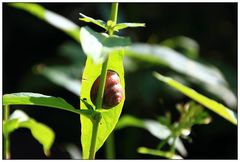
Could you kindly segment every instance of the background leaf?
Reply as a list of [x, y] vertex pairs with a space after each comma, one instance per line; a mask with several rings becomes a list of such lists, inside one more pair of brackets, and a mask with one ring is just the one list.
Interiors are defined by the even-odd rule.
[[[80, 80], [75, 77], [75, 78], [70, 76], [70, 75], [66, 70], [67, 69], [71, 70], [68, 65], [66, 68], [65, 66], [59, 67], [48, 67], [44, 65], [37, 65], [36, 68], [37, 72], [43, 75], [49, 79], [49, 80], [58, 85], [68, 90], [78, 96], [79, 96], [81, 84]], [[65, 73], [63, 70], [63, 69], [65, 69]]]
[[185, 75], [191, 79], [192, 77], [194, 83], [199, 82], [199, 85], [204, 87], [208, 91], [222, 99], [226, 104], [232, 108], [236, 108], [237, 101], [236, 97], [232, 91], [230, 90], [228, 85], [224, 77], [218, 69], [212, 66], [205, 65], [188, 58], [180, 53], [170, 48], [158, 45], [153, 45], [141, 43], [136, 43], [127, 48], [125, 54], [129, 57], [136, 58], [134, 59], [142, 60], [145, 62], [149, 62], [153, 64], [157, 64], [171, 69], [177, 72]]
[[[133, 116], [129, 115], [125, 115], [121, 117], [116, 127], [117, 130], [120, 129], [128, 127], [136, 127], [141, 128], [146, 130], [150, 133], [155, 137], [162, 140], [166, 139], [171, 133], [171, 130], [167, 127], [159, 122], [152, 120], [147, 120], [139, 119]], [[175, 144], [176, 149], [184, 156], [188, 155], [187, 154], [186, 148], [184, 146], [182, 142], [178, 137]], [[171, 143], [174, 141], [170, 140], [168, 142], [169, 144], [173, 144]]]
[[135, 127], [141, 128], [145, 128], [144, 123], [144, 121], [133, 116], [129, 115], [125, 115], [121, 117], [117, 124], [116, 129], [116, 130], [125, 128], [130, 126]]
[[[118, 121], [118, 119], [121, 113], [125, 98], [125, 96], [123, 96], [123, 98], [121, 102], [116, 106], [112, 108], [107, 110], [103, 109], [97, 110], [101, 113], [102, 117], [100, 121], [100, 122], [97, 135], [96, 146], [96, 151], [101, 147], [107, 138], [113, 130], [115, 127]], [[93, 84], [97, 77], [100, 75], [101, 71], [101, 64], [94, 64], [90, 58], [88, 57], [84, 71], [83, 76], [81, 94], [81, 98], [86, 98], [89, 104], [93, 107], [95, 107], [90, 98], [90, 91]], [[80, 116], [81, 122], [81, 142], [83, 150], [83, 159], [87, 159], [89, 155], [90, 145], [91, 141], [92, 127], [93, 126], [91, 120], [83, 116]], [[124, 91], [125, 85], [124, 80], [123, 57], [123, 50], [121, 51], [115, 51], [109, 55], [108, 65], [108, 69], [117, 72], [120, 78], [120, 82], [123, 89]], [[82, 101], [81, 104], [81, 109], [87, 109], [87, 108]]]
[[187, 96], [198, 102], [208, 108], [222, 117], [236, 125], [237, 125], [237, 120], [235, 112], [232, 111], [228, 109], [228, 108], [221, 104], [204, 96], [204, 95], [198, 93], [192, 89], [185, 86], [169, 77], [166, 77], [160, 74], [155, 72], [154, 75], [159, 80], [164, 82], [170, 86], [178, 90]]
[[188, 37], [182, 36], [177, 36], [179, 37], [169, 38], [167, 39], [162, 42], [161, 41], [161, 45], [163, 45], [173, 49], [185, 55], [190, 58], [194, 59], [198, 58], [199, 54], [199, 47], [198, 43], [194, 40]]
[[10, 3], [8, 4], [19, 9], [25, 10], [26, 11], [37, 17], [42, 20], [63, 31], [67, 34], [69, 35], [78, 42], [80, 41], [80, 27], [76, 25], [76, 24], [60, 15], [46, 9], [40, 5], [32, 3]]
[[30, 129], [31, 132], [33, 136], [43, 147], [43, 148], [45, 155], [49, 156], [50, 154], [50, 150], [55, 138], [55, 134], [53, 130], [45, 124], [38, 122], [32, 118], [31, 118], [21, 110], [15, 110], [10, 116], [9, 120], [4, 122], [3, 129], [5, 135], [8, 136], [15, 130], [19, 128], [25, 128]]

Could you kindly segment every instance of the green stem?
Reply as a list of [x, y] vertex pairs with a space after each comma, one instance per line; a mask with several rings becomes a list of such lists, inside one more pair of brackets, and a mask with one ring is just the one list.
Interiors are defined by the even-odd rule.
[[173, 138], [173, 142], [170, 149], [170, 152], [173, 153], [175, 152], [175, 148], [176, 142], [177, 137], [175, 135]]
[[161, 150], [163, 146], [167, 143], [172, 136], [173, 135], [169, 135], [168, 137], [161, 141], [157, 147], [158, 150]]
[[106, 154], [106, 158], [109, 159], [115, 159], [115, 153], [114, 138], [114, 132], [112, 132], [109, 136], [106, 142], [105, 150]]
[[111, 15], [110, 20], [114, 22], [115, 23], [117, 23], [117, 19], [118, 9], [118, 2], [117, 4], [116, 2], [112, 4]]
[[[111, 16], [110, 19], [113, 23], [114, 24], [118, 23], [117, 22], [118, 8], [118, 2], [117, 4], [116, 2], [112, 4], [111, 12]], [[108, 32], [109, 35], [113, 35], [113, 31], [114, 32], [111, 28]]]
[[[106, 79], [107, 69], [108, 62], [108, 58], [107, 58], [104, 63], [103, 63], [101, 72], [100, 79], [99, 87], [96, 101], [96, 109], [98, 109], [102, 107], [102, 104], [104, 92], [105, 83]], [[113, 3], [112, 6], [111, 11], [111, 15], [110, 20], [114, 22], [115, 24], [117, 21], [118, 5], [118, 3]], [[113, 35], [113, 31], [111, 30], [109, 30], [108, 33], [109, 35]]]
[[96, 109], [102, 108], [103, 97], [104, 95], [104, 90], [106, 78], [107, 71], [108, 59], [108, 57], [104, 63], [103, 63], [101, 72], [100, 79], [99, 87], [96, 101]]
[[[96, 102], [96, 109], [102, 108], [102, 105], [104, 93], [104, 89], [105, 85], [107, 71], [108, 59], [108, 57], [102, 65], [102, 67], [101, 71], [99, 87]], [[92, 131], [92, 135], [90, 149], [89, 159], [95, 159], [95, 153], [96, 155], [95, 149], [96, 141], [98, 130], [100, 120], [93, 119], [96, 117], [94, 117], [93, 116], [92, 123], [93, 124]], [[111, 20], [116, 23], [117, 19], [118, 5], [118, 3], [114, 3], [112, 4], [111, 15]], [[109, 30], [111, 31], [108, 31], [108, 34], [111, 35], [113, 34], [113, 31]], [[101, 114], [96, 113], [100, 116], [101, 119]], [[97, 114], [93, 115], [95, 116]]]
[[91, 143], [90, 148], [89, 159], [95, 159], [95, 154], [96, 154], [95, 150], [97, 135], [99, 124], [99, 123], [101, 119], [101, 114], [99, 113], [94, 113], [94, 114], [92, 118], [92, 125], [93, 123], [92, 132]]
[[[4, 159], [10, 159], [10, 142], [9, 135], [5, 135], [4, 138]], [[8, 120], [9, 114], [9, 105], [5, 105], [4, 108], [4, 121], [6, 122]]]

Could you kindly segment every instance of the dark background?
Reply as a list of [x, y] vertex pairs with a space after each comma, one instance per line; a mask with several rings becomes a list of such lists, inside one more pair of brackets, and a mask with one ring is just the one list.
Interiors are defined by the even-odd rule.
[[[123, 35], [127, 35], [131, 37], [133, 42], [145, 42], [158, 43], [168, 38], [183, 35], [191, 38], [197, 41], [200, 46], [200, 57], [209, 63], [214, 65], [221, 69], [234, 92], [237, 92], [237, 3], [124, 3], [120, 3], [119, 8], [119, 22], [146, 22], [146, 28], [127, 29], [119, 34]], [[68, 41], [73, 42], [71, 38], [52, 26], [23, 11], [10, 7], [3, 3], [3, 94], [16, 92], [27, 91], [36, 92], [56, 96], [60, 96], [77, 108], [79, 103], [78, 97], [60, 87], [55, 85], [42, 76], [37, 75], [32, 72], [33, 65], [44, 62], [49, 62], [53, 64], [65, 63], [65, 60], [58, 59], [57, 61], [53, 58], [58, 57], [58, 47], [63, 43]], [[193, 142], [190, 144], [186, 142], [186, 147], [189, 153], [187, 159], [237, 159], [237, 127], [214, 114], [210, 114], [213, 116], [213, 123], [206, 126], [194, 126], [192, 134]], [[16, 106], [12, 108], [21, 108], [35, 119], [48, 125], [56, 132], [56, 140], [52, 149], [51, 159], [60, 159], [70, 158], [63, 146], [66, 143], [74, 143], [81, 149], [79, 137], [80, 133], [79, 117], [77, 115], [63, 111], [47, 109], [39, 107], [35, 108]], [[128, 75], [126, 75], [126, 89], [129, 94], [129, 99], [127, 99], [124, 107], [123, 114], [131, 114], [141, 118], [150, 118], [155, 119], [158, 114], [163, 115], [157, 100], [157, 93], [153, 92], [152, 100], [148, 100], [143, 96], [139, 96], [136, 80], [145, 80], [148, 82], [147, 78], [154, 67], [143, 67], [142, 69]], [[142, 155], [136, 152], [137, 147], [142, 146], [146, 146], [154, 148], [157, 144], [158, 140], [147, 132], [136, 128], [128, 128], [115, 132], [117, 159], [159, 158], [158, 157]], [[107, 20], [110, 9], [110, 4], [102, 3], [41, 3], [44, 7], [68, 18], [80, 26], [87, 25], [87, 24], [78, 20], [80, 12], [97, 19]], [[30, 132], [24, 129], [20, 129], [11, 134], [11, 150], [13, 159], [35, 159], [46, 158], [43, 153], [41, 147], [31, 136]], [[183, 97], [179, 99], [174, 98], [166, 102], [166, 106], [174, 108], [175, 103], [188, 100]], [[105, 158], [103, 148], [97, 154], [97, 158]], [[102, 30], [90, 24], [90, 26], [96, 30], [100, 31]], [[143, 85], [147, 87], [152, 82]]]

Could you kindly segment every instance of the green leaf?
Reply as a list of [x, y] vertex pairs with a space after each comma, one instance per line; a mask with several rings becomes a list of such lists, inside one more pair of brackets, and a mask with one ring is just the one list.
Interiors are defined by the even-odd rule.
[[[167, 127], [156, 121], [152, 120], [145, 120], [139, 119], [133, 116], [129, 115], [125, 115], [123, 116], [122, 116], [117, 124], [116, 129], [120, 129], [128, 127], [134, 127], [141, 128], [146, 130], [150, 133], [155, 137], [162, 140], [166, 139], [170, 134], [171, 136], [171, 130]], [[176, 149], [184, 156], [188, 155], [187, 154], [187, 152], [182, 142], [178, 137], [175, 144]], [[171, 145], [173, 141], [171, 140], [170, 140], [167, 142]]]
[[222, 117], [236, 125], [237, 125], [237, 120], [235, 112], [232, 111], [223, 105], [213, 100], [208, 98], [192, 89], [185, 86], [169, 77], [166, 77], [156, 72], [154, 72], [154, 76], [161, 81], [176, 89], [192, 99], [196, 101], [204, 106], [208, 108]]
[[[69, 60], [71, 66], [75, 66], [74, 67], [79, 69], [77, 75], [78, 77], [81, 71], [82, 73], [85, 64], [86, 58], [87, 58], [82, 49], [81, 45], [74, 41], [70, 40], [66, 42], [64, 42], [58, 47], [57, 52], [60, 57], [63, 57]], [[68, 65], [69, 66], [65, 66], [62, 70], [63, 70], [70, 66]], [[75, 71], [77, 71], [77, 69], [74, 70]], [[73, 70], [69, 70], [72, 71], [73, 71]]]
[[125, 115], [121, 117], [117, 124], [116, 129], [116, 130], [118, 129], [122, 129], [130, 126], [135, 127], [141, 128], [145, 128], [144, 123], [144, 121], [137, 118], [133, 116], [129, 115]]
[[14, 131], [19, 127], [18, 120], [19, 119], [11, 119], [13, 120], [3, 121], [3, 133], [5, 137], [9, 136], [10, 133]]
[[143, 154], [147, 154], [151, 155], [164, 157], [170, 159], [183, 159], [181, 156], [174, 154], [170, 152], [161, 151], [159, 150], [151, 149], [144, 147], [139, 147], [137, 151], [139, 151], [137, 152]]
[[59, 109], [68, 111], [83, 115], [88, 116], [92, 113], [91, 112], [86, 110], [82, 110], [76, 109], [71, 105], [68, 103], [63, 99], [59, 97], [56, 97], [44, 95], [36, 93], [24, 92], [19, 93], [5, 94], [3, 97], [3, 105], [31, 105], [44, 106], [52, 108], [57, 108]]
[[28, 12], [42, 20], [63, 31], [67, 34], [69, 35], [78, 42], [80, 42], [80, 27], [78, 26], [74, 23], [60, 15], [46, 9], [40, 5], [32, 3], [9, 3], [9, 5], [19, 9], [21, 9]]
[[182, 36], [177, 36], [179, 37], [169, 38], [160, 43], [163, 45], [174, 49], [180, 52], [190, 58], [195, 59], [199, 56], [199, 47], [198, 43], [194, 40], [188, 37]]
[[81, 37], [80, 35], [81, 44], [85, 54], [91, 58], [95, 64], [99, 64], [104, 62], [104, 61], [110, 52], [111, 53], [114, 51], [130, 44], [130, 40], [131, 39], [117, 36], [110, 36], [106, 34], [100, 33], [98, 33], [94, 31], [88, 27], [82, 27], [80, 33]]
[[145, 27], [145, 23], [118, 23], [120, 24], [116, 24], [114, 28], [115, 31], [120, 31], [118, 30], [124, 29], [130, 27]]
[[79, 20], [87, 22], [90, 22], [95, 24], [105, 29], [108, 29], [106, 27], [106, 23], [104, 21], [100, 20], [96, 20], [93, 18], [87, 16], [81, 13], [78, 13], [84, 18], [79, 18]]
[[50, 154], [50, 150], [55, 138], [55, 134], [53, 130], [46, 125], [42, 123], [38, 122], [32, 118], [31, 118], [26, 114], [22, 111], [18, 110], [15, 110], [10, 116], [9, 120], [4, 122], [3, 129], [5, 135], [9, 137], [10, 133], [19, 128], [25, 128], [30, 129], [31, 132], [33, 136], [43, 147], [43, 148], [45, 155], [49, 156]]
[[88, 109], [93, 110], [95, 109], [86, 101], [87, 100], [82, 99], [80, 99]]
[[206, 90], [211, 93], [223, 100], [230, 108], [235, 108], [237, 103], [237, 99], [235, 95], [229, 88], [229, 86], [223, 75], [221, 73], [216, 67], [206, 65], [195, 61], [174, 50], [170, 48], [158, 45], [153, 45], [141, 43], [136, 43], [126, 48], [125, 54], [129, 57], [151, 63], [151, 64], [155, 64], [169, 68], [181, 74], [183, 74], [190, 78], [188, 79], [195, 84], [197, 83]]
[[[121, 113], [125, 98], [125, 96], [123, 96], [123, 98], [121, 102], [116, 106], [112, 108], [108, 109], [101, 109], [95, 110], [101, 113], [102, 118], [101, 118], [97, 134], [96, 147], [95, 146], [96, 152], [101, 147], [107, 138], [113, 130], [115, 127], [118, 121], [118, 119]], [[90, 96], [90, 91], [93, 84], [97, 77], [100, 76], [101, 70], [101, 64], [94, 64], [94, 62], [88, 56], [86, 63], [86, 64], [82, 78], [82, 82], [81, 97], [82, 99], [86, 98], [86, 100], [92, 107], [96, 107], [95, 106], [91, 101]], [[92, 128], [93, 126], [92, 121], [84, 116], [80, 116], [81, 122], [81, 142], [83, 150], [83, 159], [87, 159], [89, 157], [89, 153], [91, 141]], [[123, 50], [121, 51], [115, 51], [109, 55], [108, 62], [108, 70], [112, 70], [118, 73], [118, 74], [120, 78], [120, 82], [123, 89], [125, 88], [124, 78], [123, 59]], [[85, 104], [81, 101], [81, 109], [84, 110], [88, 109]]]
[[[54, 83], [68, 90], [78, 96], [79, 96], [80, 91], [81, 83], [78, 79], [72, 77], [61, 69], [60, 68], [52, 67], [48, 67], [44, 65], [40, 64], [41, 65], [37, 65], [35, 68], [36, 71], [44, 76]], [[66, 66], [65, 68], [67, 68]]]

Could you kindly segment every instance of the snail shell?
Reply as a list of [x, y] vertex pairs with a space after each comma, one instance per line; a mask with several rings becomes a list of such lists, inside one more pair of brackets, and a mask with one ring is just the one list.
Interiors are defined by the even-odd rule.
[[[123, 97], [124, 93], [123, 89], [120, 83], [120, 79], [117, 73], [113, 71], [109, 70], [107, 72], [105, 86], [104, 90], [103, 103], [103, 108], [108, 109], [113, 107], [119, 104], [121, 101]], [[91, 100], [96, 106], [96, 101], [99, 85], [100, 79], [100, 75], [94, 82], [90, 93]]]

